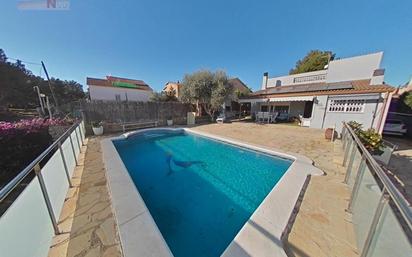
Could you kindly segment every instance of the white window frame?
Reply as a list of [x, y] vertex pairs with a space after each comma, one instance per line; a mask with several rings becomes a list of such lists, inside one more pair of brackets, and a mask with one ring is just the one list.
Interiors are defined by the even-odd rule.
[[363, 113], [365, 108], [366, 103], [366, 99], [330, 99], [327, 108], [327, 112], [336, 113]]

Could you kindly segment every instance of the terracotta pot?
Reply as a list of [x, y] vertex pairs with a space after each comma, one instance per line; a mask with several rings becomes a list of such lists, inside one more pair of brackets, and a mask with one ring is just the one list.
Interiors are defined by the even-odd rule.
[[337, 136], [337, 132], [333, 130], [335, 129], [332, 128], [327, 128], [325, 131], [325, 139], [331, 140], [332, 138], [332, 134], [334, 131], [334, 137], [333, 137], [335, 140]]

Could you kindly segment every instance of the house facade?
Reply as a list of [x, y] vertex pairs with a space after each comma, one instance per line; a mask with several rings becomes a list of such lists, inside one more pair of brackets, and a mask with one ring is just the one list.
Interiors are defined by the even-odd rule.
[[142, 80], [138, 80], [116, 77], [107, 75], [105, 79], [91, 78], [87, 77], [87, 85], [89, 86], [90, 100], [100, 100], [123, 101], [149, 101], [153, 93], [153, 89]]
[[227, 117], [233, 117], [245, 112], [250, 113], [250, 104], [246, 103], [241, 104], [240, 102], [239, 104], [239, 97], [246, 96], [252, 93], [249, 87], [242, 81], [238, 78], [232, 78], [228, 80], [228, 87], [230, 87], [231, 93], [231, 94], [225, 101], [223, 105], [224, 115]]
[[330, 61], [324, 70], [269, 78], [269, 74], [264, 72], [261, 89], [246, 97], [240, 98], [240, 103], [250, 103], [252, 113], [261, 112], [275, 112], [287, 118], [296, 117], [306, 121], [301, 123], [312, 128], [328, 128], [335, 127], [339, 132], [342, 127], [342, 122], [356, 121], [362, 124], [364, 128], [373, 128], [378, 131], [382, 131], [387, 114], [394, 88], [384, 83], [384, 69], [380, 68], [383, 52], [382, 52]]
[[176, 98], [179, 98], [181, 87], [182, 86], [179, 82], [167, 82], [163, 89], [163, 93], [164, 92], [169, 95], [175, 95]]

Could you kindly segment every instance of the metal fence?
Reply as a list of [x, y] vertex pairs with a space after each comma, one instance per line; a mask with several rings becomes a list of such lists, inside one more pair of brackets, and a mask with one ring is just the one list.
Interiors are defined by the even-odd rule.
[[352, 219], [355, 230], [356, 241], [362, 257], [371, 256], [395, 256], [400, 257], [405, 256], [412, 256], [411, 232], [412, 230], [412, 210], [410, 205], [361, 142], [350, 126], [345, 123], [343, 124], [342, 139], [344, 154], [343, 166], [346, 166], [346, 174], [344, 182], [347, 184], [351, 191], [351, 195], [347, 210], [348, 212], [352, 213]]
[[11, 181], [4, 187], [0, 191], [0, 204], [7, 200], [26, 178], [34, 172], [35, 176], [28, 184], [7, 209], [0, 218], [0, 250], [1, 256], [15, 257], [26, 256], [34, 256], [38, 257], [47, 256], [48, 252], [53, 236], [61, 233], [57, 224], [57, 222], [60, 216], [68, 189], [72, 187], [71, 180], [76, 165], [78, 165], [78, 157], [85, 139], [85, 130], [83, 121], [79, 121], [72, 126], [59, 138]]

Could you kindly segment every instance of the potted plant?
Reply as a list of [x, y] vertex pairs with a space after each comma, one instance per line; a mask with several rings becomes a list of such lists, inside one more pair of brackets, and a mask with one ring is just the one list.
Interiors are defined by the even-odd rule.
[[170, 116], [168, 117], [167, 118], [167, 126], [172, 126], [173, 124], [173, 120], [171, 116]]
[[354, 132], [368, 151], [373, 155], [377, 155], [377, 156], [381, 155], [384, 151], [385, 147], [383, 142], [382, 137], [378, 132], [371, 128], [366, 130], [362, 130], [362, 124], [359, 123], [355, 121], [351, 121], [347, 123], [353, 130]]
[[327, 128], [325, 131], [325, 139], [329, 140], [333, 140], [331, 139], [335, 140], [337, 136], [337, 132], [336, 132], [335, 128]]
[[103, 134], [103, 125], [101, 121], [94, 121], [96, 122], [92, 122], [92, 128], [94, 135], [99, 136]]

